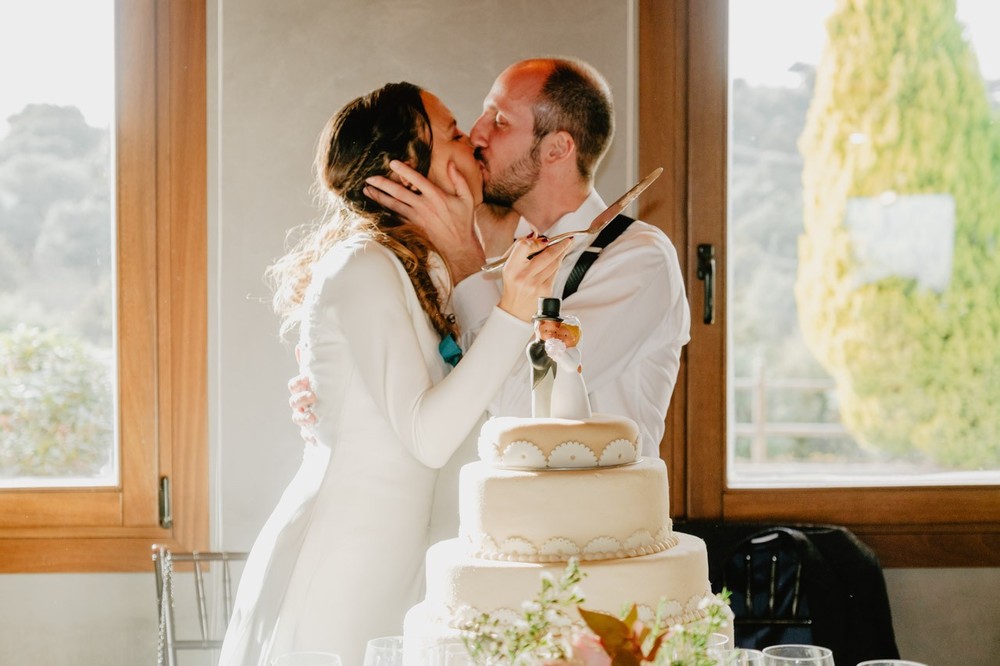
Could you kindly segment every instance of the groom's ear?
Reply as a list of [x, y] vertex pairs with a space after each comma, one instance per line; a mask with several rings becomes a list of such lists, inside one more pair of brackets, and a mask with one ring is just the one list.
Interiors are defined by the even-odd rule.
[[546, 161], [552, 163], [562, 162], [568, 159], [575, 159], [576, 146], [573, 137], [567, 132], [563, 130], [558, 130], [547, 135], [544, 139], [541, 154]]

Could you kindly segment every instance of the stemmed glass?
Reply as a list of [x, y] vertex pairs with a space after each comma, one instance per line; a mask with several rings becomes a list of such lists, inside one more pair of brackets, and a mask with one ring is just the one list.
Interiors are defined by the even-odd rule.
[[920, 662], [898, 659], [876, 659], [874, 660], [867, 660], [859, 663], [857, 666], [927, 666]]
[[834, 662], [831, 649], [819, 646], [790, 644], [792, 645], [780, 645], [765, 647], [763, 650], [765, 666], [834, 666]]
[[709, 651], [709, 656], [715, 659], [718, 666], [764, 666], [764, 656], [762, 652], [758, 650], [745, 648], [726, 648], [721, 648]]
[[368, 641], [364, 657], [363, 666], [400, 666], [403, 661], [403, 636], [396, 635], [374, 638]]
[[454, 640], [428, 645], [421, 650], [421, 666], [470, 666], [474, 663], [464, 643], [460, 640]]

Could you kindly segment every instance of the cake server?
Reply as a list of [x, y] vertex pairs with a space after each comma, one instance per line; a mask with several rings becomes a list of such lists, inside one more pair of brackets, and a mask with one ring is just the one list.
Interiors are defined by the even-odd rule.
[[[576, 235], [595, 234], [601, 231], [661, 175], [663, 168], [659, 166], [639, 182], [597, 216], [593, 220], [587, 229], [578, 230], [561, 233], [549, 238], [546, 248]], [[513, 243], [502, 256], [482, 266], [480, 270], [488, 272], [498, 270], [504, 266], [513, 249]], [[545, 249], [528, 255], [529, 260]]]

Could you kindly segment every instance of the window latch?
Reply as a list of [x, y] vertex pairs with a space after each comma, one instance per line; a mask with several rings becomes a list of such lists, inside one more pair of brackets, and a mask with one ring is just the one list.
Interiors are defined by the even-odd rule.
[[715, 317], [714, 299], [716, 266], [714, 245], [709, 244], [698, 244], [697, 249], [697, 279], [704, 281], [704, 299], [703, 320], [704, 324], [713, 324]]
[[173, 527], [171, 496], [170, 477], [164, 476], [160, 478], [159, 489], [159, 523], [161, 527], [167, 529]]

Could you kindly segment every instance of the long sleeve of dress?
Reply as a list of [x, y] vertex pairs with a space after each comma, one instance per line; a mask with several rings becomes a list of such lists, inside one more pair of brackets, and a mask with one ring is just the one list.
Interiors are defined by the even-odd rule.
[[371, 241], [340, 253], [331, 260], [320, 288], [320, 318], [341, 330], [356, 372], [404, 447], [423, 464], [435, 468], [443, 466], [479, 420], [493, 394], [500, 388], [531, 336], [532, 325], [494, 307], [474, 343], [457, 366], [441, 379], [443, 361], [426, 350], [436, 348], [436, 342], [418, 303], [409, 280], [397, 259], [385, 248]]

